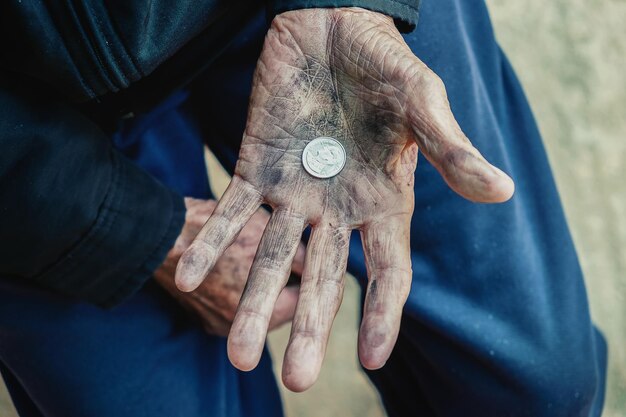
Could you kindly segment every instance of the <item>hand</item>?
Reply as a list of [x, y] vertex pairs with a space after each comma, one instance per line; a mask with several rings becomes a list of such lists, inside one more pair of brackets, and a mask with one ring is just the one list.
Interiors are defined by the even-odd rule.
[[[208, 333], [221, 336], [227, 336], [242, 293], [260, 240], [269, 218], [268, 212], [261, 209], [256, 211], [234, 242], [219, 259], [205, 281], [194, 292], [182, 293], [176, 287], [174, 281], [174, 273], [181, 255], [187, 249], [215, 208], [215, 201], [184, 198], [187, 210], [185, 224], [173, 247], [169, 252], [166, 259], [154, 275], [156, 280], [163, 287], [189, 311], [195, 315]], [[280, 293], [272, 314], [269, 326], [270, 330], [290, 321], [293, 317], [298, 297], [298, 286], [288, 286]], [[301, 243], [292, 265], [292, 272], [302, 275], [305, 249]]]
[[[283, 381], [288, 388], [297, 391], [308, 389], [318, 377], [332, 322], [341, 302], [351, 229], [361, 230], [369, 279], [359, 338], [359, 358], [366, 369], [383, 367], [394, 345], [412, 277], [409, 241], [410, 223], [414, 205], [413, 186], [418, 147], [438, 170], [451, 188], [471, 201], [502, 202], [512, 197], [513, 181], [498, 169], [488, 164], [464, 135], [451, 113], [442, 81], [411, 53], [389, 17], [357, 8], [300, 10], [277, 15], [268, 31], [255, 74], [247, 124], [234, 177], [216, 209], [196, 239], [182, 257], [175, 280], [182, 291], [196, 289], [262, 202], [275, 209], [260, 243], [229, 337], [228, 351], [231, 362], [244, 371], [255, 367], [260, 357], [273, 307], [284, 285], [303, 230], [308, 225], [312, 226], [298, 303], [283, 366]], [[332, 179], [313, 178], [302, 168], [301, 155], [306, 143], [319, 136], [331, 136], [343, 144], [348, 157], [344, 170]]]

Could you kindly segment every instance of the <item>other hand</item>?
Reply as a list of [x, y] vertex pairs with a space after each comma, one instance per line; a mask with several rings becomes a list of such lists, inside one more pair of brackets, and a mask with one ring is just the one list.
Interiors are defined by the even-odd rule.
[[[186, 309], [199, 319], [203, 327], [208, 333], [221, 336], [227, 336], [241, 296], [261, 237], [269, 219], [269, 214], [263, 209], [257, 210], [243, 229], [233, 244], [224, 252], [207, 278], [197, 289], [189, 293], [184, 293], [175, 288], [174, 275], [178, 261], [183, 253], [189, 246], [213, 211], [216, 205], [216, 201], [185, 198], [185, 204], [187, 209], [185, 224], [173, 247], [169, 252], [166, 259], [154, 275], [156, 280]], [[274, 307], [269, 326], [270, 330], [288, 322], [293, 318], [298, 296], [298, 287], [290, 286], [282, 290]], [[298, 275], [302, 275], [305, 249], [301, 244], [292, 264], [292, 271]]]

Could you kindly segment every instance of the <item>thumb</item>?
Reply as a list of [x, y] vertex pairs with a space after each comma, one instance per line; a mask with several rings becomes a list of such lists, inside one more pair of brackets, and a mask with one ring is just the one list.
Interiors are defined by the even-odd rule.
[[511, 178], [502, 171], [489, 163], [471, 143], [462, 131], [451, 111], [444, 85], [440, 78], [421, 63], [423, 76], [413, 80], [412, 93], [407, 110], [413, 133], [420, 149], [429, 162], [436, 168], [450, 187], [456, 192], [470, 201], [490, 203], [504, 202], [512, 197], [514, 190], [514, 184]]
[[299, 286], [287, 286], [280, 293], [276, 302], [269, 325], [269, 330], [275, 329], [292, 320], [294, 316], [297, 303], [299, 296]]

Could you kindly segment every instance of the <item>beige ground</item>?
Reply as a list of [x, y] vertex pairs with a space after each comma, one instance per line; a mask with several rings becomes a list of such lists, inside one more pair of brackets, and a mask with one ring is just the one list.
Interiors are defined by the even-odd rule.
[[[498, 37], [514, 64], [527, 92], [544, 136], [572, 230], [586, 275], [594, 318], [607, 335], [611, 344], [609, 386], [605, 417], [626, 417], [626, 80], [626, 0], [532, 0], [522, 1], [488, 0]], [[355, 285], [350, 285], [337, 321], [320, 381], [313, 389], [303, 394], [284, 393], [287, 412], [290, 417], [347, 417], [351, 416], [368, 417], [383, 416], [376, 395], [358, 369], [355, 352], [357, 306]], [[279, 365], [287, 334], [285, 329], [274, 334], [271, 341]], [[7, 397], [0, 388], [0, 417], [12, 417]]]

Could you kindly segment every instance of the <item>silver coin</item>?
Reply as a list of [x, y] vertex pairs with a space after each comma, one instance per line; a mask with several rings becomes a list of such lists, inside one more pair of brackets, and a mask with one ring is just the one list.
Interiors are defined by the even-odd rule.
[[344, 168], [346, 161], [346, 153], [344, 147], [336, 140], [330, 137], [320, 137], [313, 140], [307, 144], [303, 151], [302, 158], [303, 165], [306, 171], [313, 176], [319, 178], [330, 178], [338, 174]]

